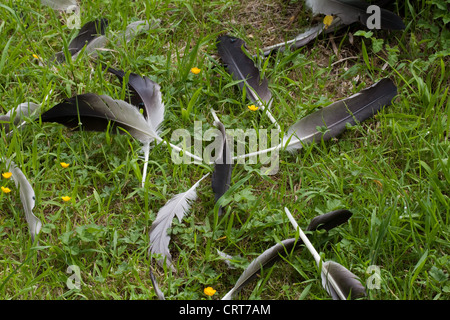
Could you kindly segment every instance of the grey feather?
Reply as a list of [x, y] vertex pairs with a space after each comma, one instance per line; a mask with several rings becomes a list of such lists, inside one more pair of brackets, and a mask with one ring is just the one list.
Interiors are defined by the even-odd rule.
[[12, 174], [12, 178], [14, 181], [17, 188], [19, 188], [20, 198], [24, 209], [25, 215], [26, 220], [28, 225], [32, 240], [34, 242], [35, 238], [40, 231], [42, 226], [42, 222], [34, 215], [32, 211], [35, 205], [35, 193], [30, 183], [25, 176], [22, 171], [18, 168], [14, 162], [8, 159], [3, 159], [6, 163], [6, 167]]
[[322, 277], [322, 285], [332, 297], [334, 300], [338, 300], [357, 299], [366, 296], [366, 292], [364, 287], [358, 277], [350, 271], [340, 264], [333, 261], [327, 261], [322, 264], [322, 269], [321, 273]]
[[287, 255], [293, 250], [296, 245], [300, 245], [301, 241], [294, 238], [290, 238], [292, 239], [287, 239], [280, 242], [266, 250], [249, 264], [249, 265], [240, 276], [235, 285], [221, 300], [231, 300], [235, 294], [239, 292], [242, 288], [255, 278], [261, 271], [263, 269], [269, 268], [271, 266], [282, 257]]
[[157, 281], [157, 280], [155, 276], [151, 270], [150, 268], [149, 272], [150, 278], [156, 295], [159, 300], [165, 300], [165, 297], [163, 293], [159, 287]]
[[26, 102], [20, 104], [16, 107], [10, 110], [4, 115], [0, 115], [0, 131], [2, 126], [7, 134], [10, 130], [10, 124], [11, 122], [16, 126], [22, 123], [26, 118], [31, 116], [37, 112], [40, 108], [40, 104], [30, 102]]
[[172, 263], [172, 258], [169, 250], [170, 236], [167, 231], [171, 226], [174, 218], [176, 215], [181, 223], [184, 216], [190, 209], [192, 202], [196, 200], [197, 196], [196, 190], [201, 181], [209, 175], [209, 173], [204, 176], [187, 191], [176, 195], [172, 198], [160, 209], [154, 222], [153, 222], [149, 233], [150, 243], [149, 253], [162, 255], [162, 258], [158, 260], [158, 264], [162, 266], [164, 262], [174, 271], [176, 271]]
[[[323, 140], [327, 140], [337, 136], [343, 132], [348, 124], [354, 125], [358, 122], [361, 122], [373, 116], [383, 107], [391, 104], [392, 99], [397, 95], [397, 89], [393, 82], [386, 78], [352, 96], [334, 103], [315, 112], [303, 118], [289, 128], [282, 143], [286, 150], [291, 151], [301, 149], [303, 144]], [[325, 126], [326, 130], [325, 134], [317, 129]]]

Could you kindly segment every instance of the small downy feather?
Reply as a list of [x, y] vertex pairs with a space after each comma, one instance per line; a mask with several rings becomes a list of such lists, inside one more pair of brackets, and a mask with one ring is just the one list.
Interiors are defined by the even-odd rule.
[[172, 258], [169, 249], [170, 236], [167, 230], [171, 227], [174, 217], [177, 216], [180, 222], [181, 222], [186, 213], [190, 210], [191, 204], [193, 202], [197, 199], [197, 194], [196, 190], [202, 180], [206, 178], [209, 174], [209, 173], [205, 175], [198, 181], [187, 191], [176, 195], [169, 200], [159, 211], [156, 218], [152, 224], [149, 233], [150, 243], [149, 254], [162, 255], [162, 258], [158, 260], [158, 265], [163, 266], [164, 262], [175, 272], [176, 271], [172, 263]]
[[[336, 15], [340, 18], [344, 24], [350, 24], [354, 22], [359, 22], [364, 25], [367, 25], [368, 18], [373, 14], [371, 13], [367, 13], [368, 3], [362, 0], [306, 0], [306, 5], [311, 9], [314, 14]], [[392, 30], [400, 30], [406, 28], [400, 17], [388, 10], [380, 8], [381, 29]]]
[[268, 82], [267, 78], [261, 79], [260, 72], [251, 58], [250, 59], [243, 50], [245, 47], [245, 43], [242, 39], [231, 37], [227, 35], [222, 35], [217, 40], [217, 46], [218, 52], [224, 64], [226, 64], [228, 71], [232, 76], [234, 80], [240, 81], [239, 86], [241, 90], [245, 87], [248, 98], [252, 101], [258, 104], [259, 107], [267, 113], [267, 115], [272, 122], [279, 127], [277, 122], [273, 117], [269, 110], [273, 100], [271, 92], [268, 86]]
[[12, 178], [14, 181], [17, 188], [19, 188], [20, 198], [24, 209], [25, 215], [26, 220], [28, 225], [30, 234], [33, 242], [34, 242], [36, 236], [40, 231], [42, 226], [42, 222], [34, 215], [32, 211], [35, 205], [35, 193], [30, 183], [25, 176], [22, 171], [18, 168], [14, 162], [8, 159], [0, 158], [0, 159], [6, 163], [6, 167], [12, 174]]
[[288, 208], [285, 207], [285, 212], [293, 226], [299, 233], [301, 239], [314, 258], [317, 265], [321, 269], [322, 285], [334, 300], [347, 300], [349, 297], [354, 298], [359, 298], [365, 295], [365, 288], [358, 279], [358, 277], [341, 265], [332, 261], [327, 261], [323, 262], [319, 254], [307, 237], [298, 225]]
[[[215, 160], [214, 169], [212, 176], [212, 180], [211, 185], [215, 195], [215, 202], [217, 202], [225, 193], [229, 188], [231, 183], [231, 179], [233, 167], [232, 163], [230, 147], [228, 141], [226, 131], [224, 125], [220, 121], [216, 120], [215, 124], [221, 132], [222, 136], [221, 135], [222, 147], [221, 152]], [[220, 217], [223, 213], [223, 208], [219, 205], [218, 214]]]
[[[274, 147], [256, 152], [236, 157], [234, 159], [244, 158], [272, 151], [272, 150], [284, 148], [288, 151], [293, 152], [300, 149], [306, 144], [323, 140], [326, 141], [341, 134], [346, 129], [347, 124], [354, 125], [372, 117], [381, 109], [386, 106], [390, 105], [392, 100], [397, 94], [397, 89], [394, 83], [390, 79], [385, 78], [358, 93], [318, 110], [307, 116], [301, 119], [290, 127], [287, 131], [281, 143]], [[326, 128], [325, 132], [319, 128]]]

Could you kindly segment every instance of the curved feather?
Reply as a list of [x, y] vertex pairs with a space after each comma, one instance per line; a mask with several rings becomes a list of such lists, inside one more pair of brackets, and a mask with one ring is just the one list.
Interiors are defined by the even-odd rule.
[[149, 233], [150, 243], [149, 253], [154, 254], [160, 254], [163, 258], [158, 260], [158, 263], [162, 266], [164, 262], [174, 271], [176, 271], [172, 264], [172, 258], [169, 249], [170, 235], [168, 234], [168, 230], [171, 226], [174, 218], [176, 215], [181, 223], [184, 216], [190, 209], [192, 202], [196, 200], [197, 196], [196, 188], [197, 188], [201, 181], [209, 175], [209, 173], [205, 175], [187, 191], [176, 195], [167, 202], [159, 211], [156, 218], [153, 222]]
[[[164, 119], [165, 107], [162, 98], [159, 84], [158, 84], [145, 76], [141, 76], [135, 73], [130, 73], [128, 77], [128, 86], [131, 91], [130, 100], [131, 104], [139, 108], [142, 108], [144, 117], [149, 119], [155, 129], [159, 132], [161, 129], [161, 125]], [[125, 72], [121, 70], [117, 70], [112, 68], [108, 68], [108, 71], [116, 75], [122, 83], [125, 77]]]
[[19, 188], [20, 198], [24, 209], [26, 221], [27, 221], [32, 240], [32, 242], [40, 231], [42, 226], [42, 222], [34, 215], [32, 211], [35, 205], [35, 193], [30, 183], [25, 176], [22, 171], [18, 168], [14, 162], [8, 159], [0, 158], [2, 160], [6, 162], [6, 166], [12, 174], [12, 178], [14, 181], [17, 188]]
[[270, 267], [277, 261], [281, 259], [281, 257], [286, 256], [296, 248], [296, 246], [302, 244], [301, 240], [291, 238], [282, 241], [273, 246], [266, 250], [249, 264], [249, 265], [240, 276], [235, 285], [221, 300], [230, 300], [236, 294], [245, 286], [255, 278], [262, 270]]
[[7, 134], [10, 130], [10, 125], [11, 121], [16, 127], [20, 123], [24, 121], [24, 119], [30, 116], [40, 109], [40, 104], [30, 102], [26, 102], [20, 104], [16, 107], [10, 110], [4, 115], [0, 115], [0, 131], [2, 126]]
[[[382, 107], [390, 105], [392, 100], [397, 94], [397, 89], [393, 82], [389, 79], [385, 78], [358, 93], [347, 98], [336, 102], [313, 113], [303, 118], [289, 128], [284, 138], [283, 144], [289, 152], [290, 151], [301, 149], [303, 144], [322, 140], [328, 140], [341, 134], [345, 129], [347, 124], [354, 125], [358, 122], [361, 122], [375, 115]], [[325, 127], [327, 132], [317, 130], [321, 127]]]
[[[315, 14], [335, 15], [342, 19], [343, 24], [350, 24], [358, 21], [362, 24], [366, 26], [368, 18], [372, 15], [367, 13], [367, 9], [370, 4], [362, 0], [306, 0], [306, 4], [312, 11]], [[406, 28], [400, 17], [388, 10], [380, 8], [381, 28], [391, 30], [400, 30]]]

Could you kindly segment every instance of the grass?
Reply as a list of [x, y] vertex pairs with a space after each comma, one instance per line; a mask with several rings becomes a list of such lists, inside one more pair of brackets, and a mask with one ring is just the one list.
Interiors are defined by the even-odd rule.
[[[218, 218], [214, 213], [214, 195], [207, 179], [198, 189], [199, 197], [182, 222], [174, 219], [170, 248], [178, 273], [151, 266], [167, 299], [207, 299], [202, 290], [209, 285], [218, 291], [212, 299], [219, 299], [231, 288], [250, 261], [277, 242], [296, 235], [282, 209], [286, 205], [304, 228], [315, 215], [343, 208], [351, 209], [353, 216], [348, 223], [328, 232], [311, 233], [312, 242], [324, 256], [349, 268], [365, 282], [371, 281], [370, 266], [378, 266], [381, 277], [380, 288], [367, 290], [369, 299], [390, 300], [448, 300], [450, 296], [449, 273], [449, 181], [449, 50], [446, 29], [445, 0], [422, 1], [392, 7], [404, 20], [407, 29], [399, 32], [368, 32], [355, 25], [298, 50], [271, 56], [268, 60], [258, 57], [256, 63], [268, 78], [274, 98], [272, 112], [283, 129], [318, 108], [355, 93], [384, 77], [390, 77], [397, 85], [399, 94], [394, 103], [372, 119], [349, 129], [337, 139], [309, 146], [295, 154], [281, 153], [279, 173], [273, 176], [259, 175], [260, 165], [236, 165], [233, 170], [232, 189], [225, 197], [226, 214]], [[173, 164], [168, 147], [161, 144], [152, 149], [145, 188], [140, 187], [142, 167], [139, 142], [127, 135], [70, 131], [60, 125], [32, 121], [9, 137], [1, 132], [0, 154], [9, 157], [22, 169], [34, 188], [37, 202], [33, 213], [44, 222], [37, 245], [31, 242], [18, 192], [11, 181], [2, 179], [1, 184], [14, 190], [0, 196], [0, 297], [8, 299], [156, 299], [149, 275], [150, 264], [148, 231], [158, 211], [173, 195], [186, 191], [213, 167], [203, 165]], [[194, 121], [201, 121], [203, 132], [212, 127], [213, 120], [209, 110], [213, 107], [226, 128], [272, 128], [266, 115], [247, 110], [248, 102], [219, 63], [214, 42], [218, 34], [228, 32], [244, 39], [250, 51], [288, 39], [299, 33], [312, 17], [302, 1], [254, 0], [236, 1], [166, 0], [130, 2], [107, 0], [81, 5], [82, 23], [101, 17], [109, 18], [108, 33], [120, 32], [131, 21], [142, 19], [161, 19], [159, 26], [139, 36], [124, 46], [110, 46], [99, 54], [98, 61], [116, 68], [145, 75], [161, 85], [166, 110], [164, 135], [168, 140], [175, 129], [185, 128], [193, 133]], [[124, 99], [127, 91], [87, 56], [53, 67], [39, 66], [33, 54], [46, 61], [77, 33], [65, 25], [65, 17], [33, 1], [23, 0], [2, 3], [0, 27], [0, 114], [25, 101], [40, 103], [52, 89], [50, 99], [42, 105], [45, 110], [72, 95], [91, 92]], [[241, 299], [331, 299], [321, 286], [320, 277], [309, 253], [302, 248], [264, 273], [239, 294]], [[81, 289], [67, 287], [67, 280], [72, 274], [67, 268], [74, 265], [80, 267]], [[234, 269], [229, 269], [218, 254], [217, 249], [233, 256]], [[194, 65], [202, 70], [198, 76], [188, 72]], [[62, 169], [59, 162], [71, 163], [68, 169]], [[65, 194], [72, 198], [67, 202], [60, 200]]]

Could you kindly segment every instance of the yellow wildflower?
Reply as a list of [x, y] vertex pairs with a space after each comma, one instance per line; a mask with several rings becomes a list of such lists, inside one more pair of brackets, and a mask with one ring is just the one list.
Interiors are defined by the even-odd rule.
[[64, 168], [68, 168], [70, 164], [63, 162], [61, 162], [60, 165]]
[[249, 109], [252, 111], [255, 111], [259, 109], [260, 108], [254, 105], [249, 105], [248, 108]]
[[1, 189], [3, 193], [7, 193], [11, 192], [11, 189], [10, 189], [6, 187], [1, 186]]
[[196, 67], [192, 67], [190, 71], [194, 74], [199, 74], [201, 71], [202, 70]]
[[38, 55], [34, 54], [31, 55], [36, 59], [39, 60], [40, 58]]
[[211, 287], [207, 287], [204, 289], [204, 293], [209, 296], [213, 296], [216, 292], [216, 290]]
[[329, 15], [326, 15], [323, 20], [324, 26], [325, 24], [325, 29], [327, 29], [331, 24], [333, 20], [333, 16]]
[[62, 200], [66, 202], [71, 200], [71, 197], [67, 196], [64, 196], [60, 198], [62, 199]]
[[2, 176], [6, 179], [7, 179], [11, 178], [12, 174], [11, 172], [4, 172], [6, 173], [2, 173]]

